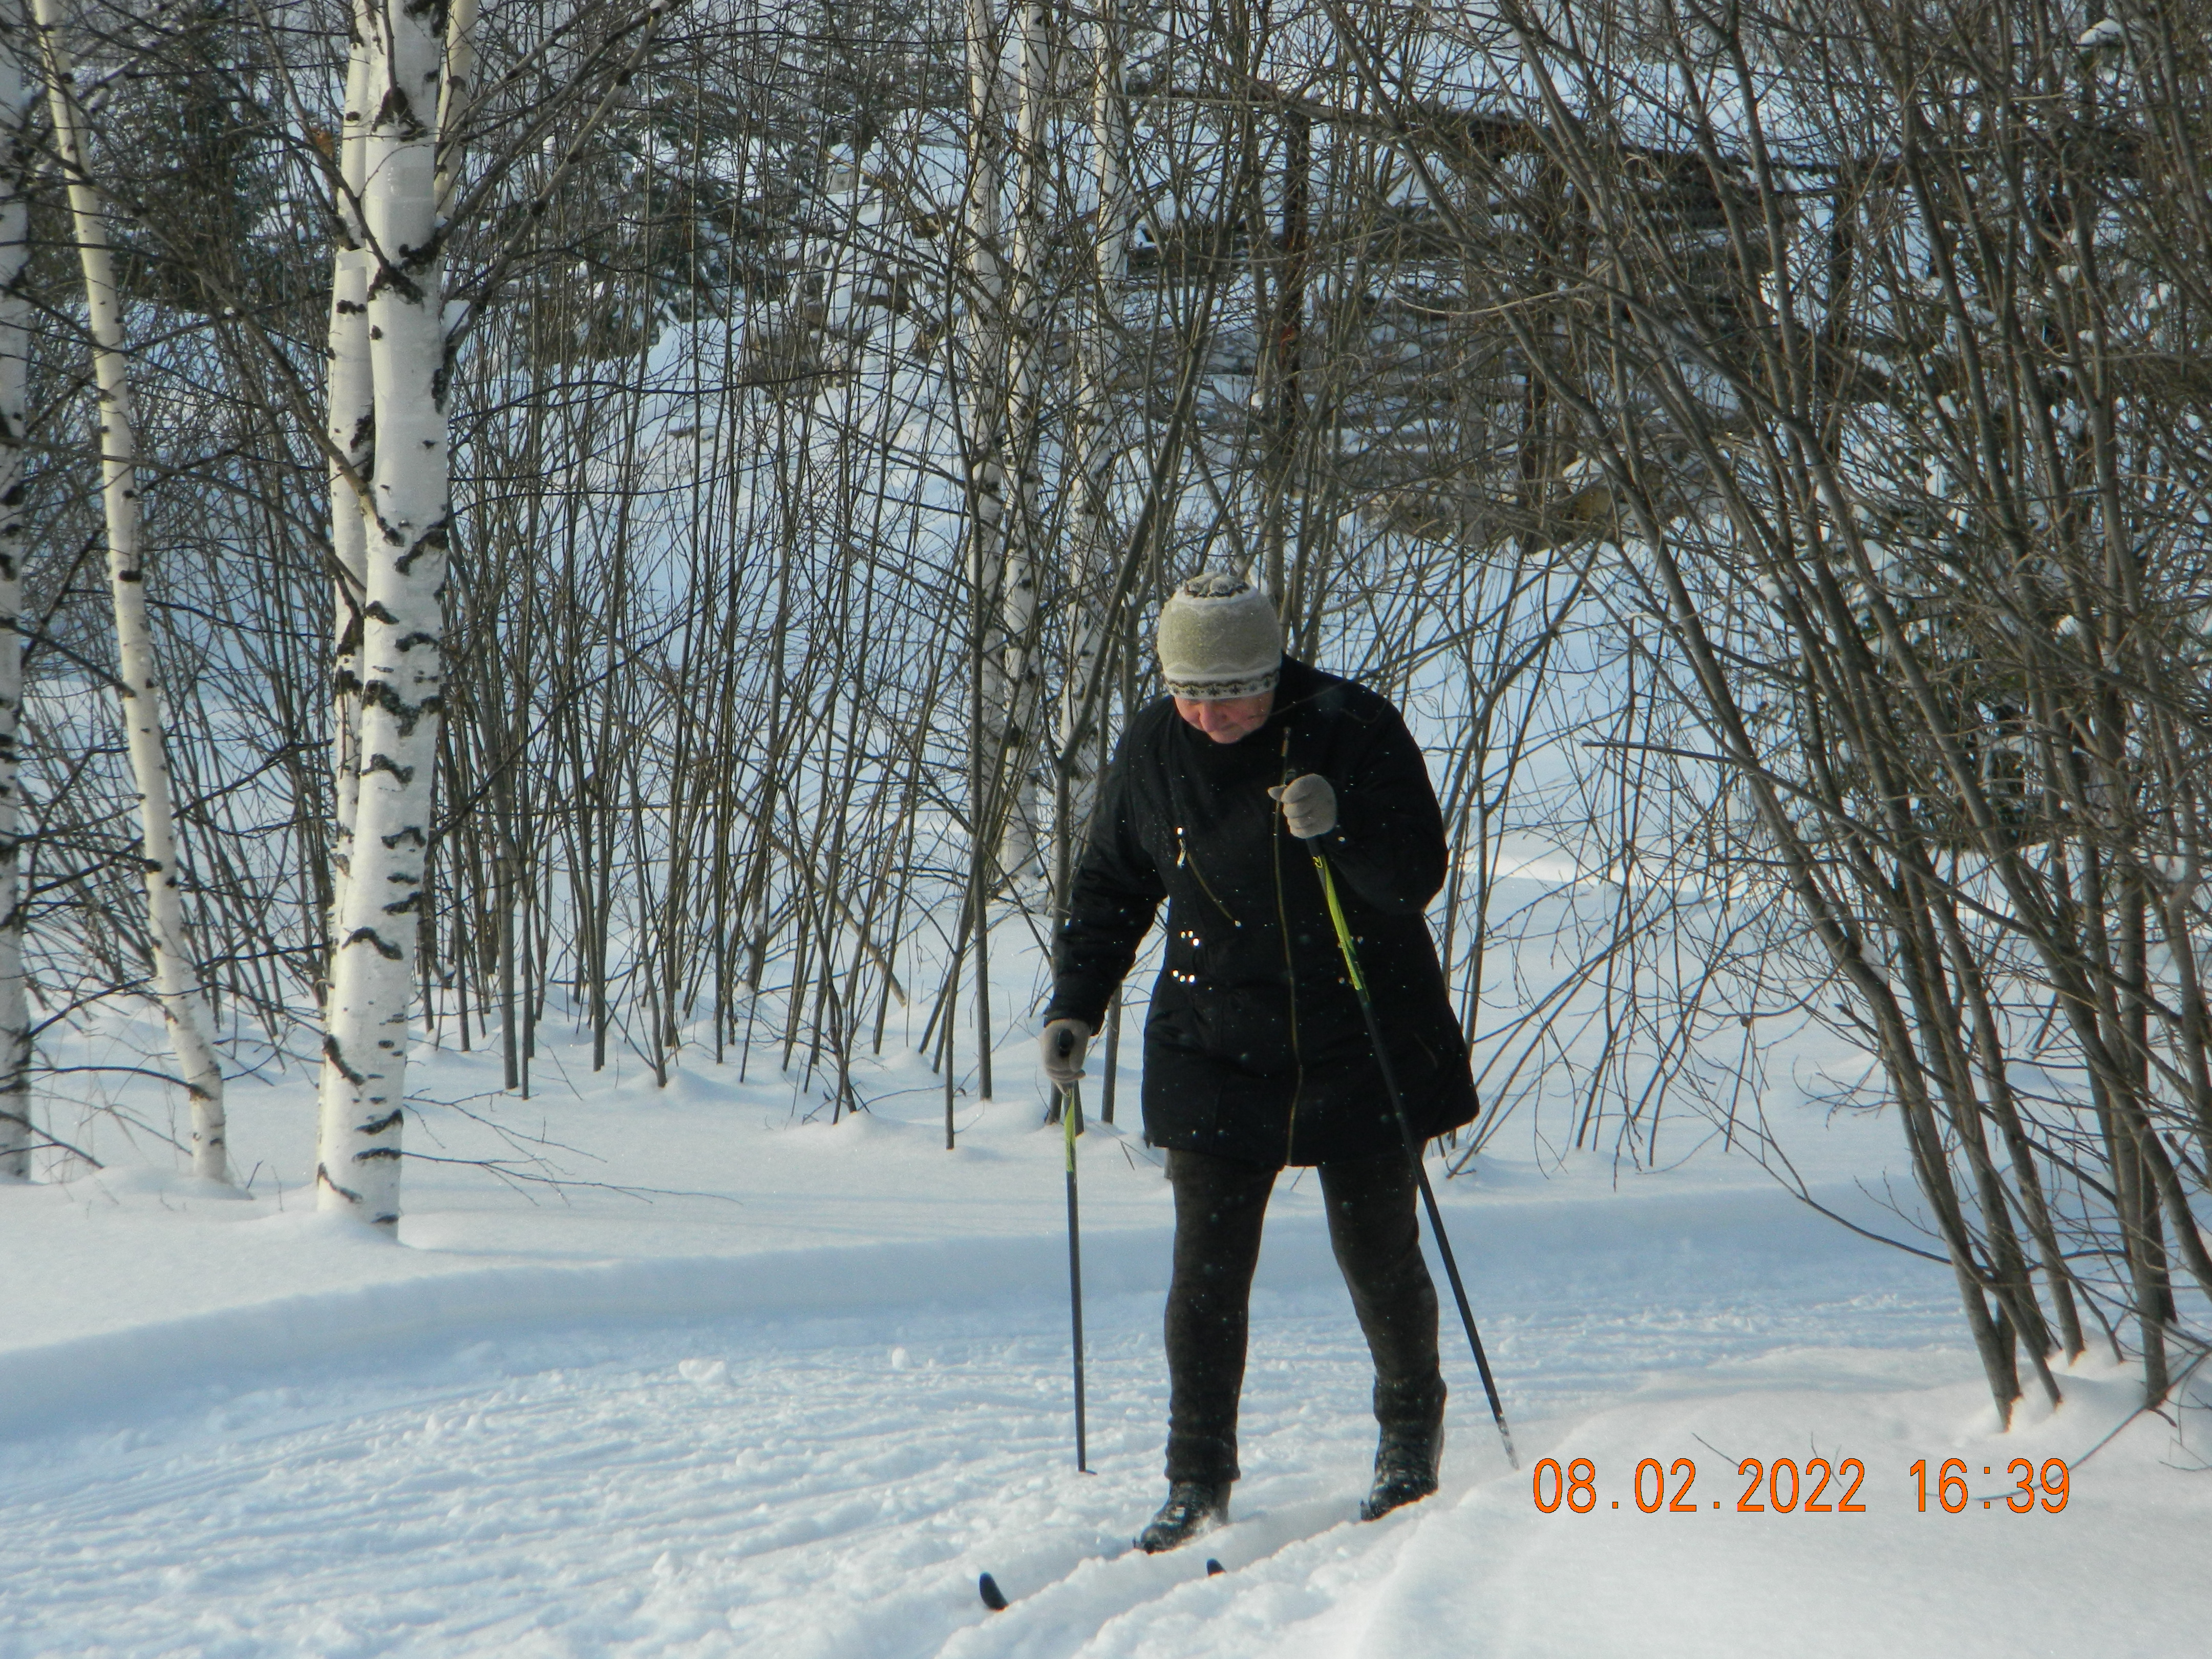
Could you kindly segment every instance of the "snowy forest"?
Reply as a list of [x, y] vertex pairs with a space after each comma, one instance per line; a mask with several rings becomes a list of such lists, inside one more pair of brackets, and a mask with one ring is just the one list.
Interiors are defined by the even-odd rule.
[[[2212, 12], [2193, 0], [1495, 0], [1447, 8], [1382, 0], [0, 0], [0, 1186], [66, 1188], [125, 1158], [248, 1194], [264, 1164], [313, 1182], [292, 1199], [407, 1239], [418, 1182], [467, 1182], [558, 1208], [575, 1172], [539, 1114], [620, 1073], [633, 1105], [726, 1076], [810, 1129], [900, 1118], [939, 1156], [995, 1100], [1031, 1130], [1058, 1108], [1030, 1073], [1049, 953], [1108, 755], [1159, 685], [1151, 635], [1164, 597], [1200, 569], [1233, 570], [1273, 597], [1292, 653], [1388, 694], [1424, 744], [1452, 854], [1431, 921], [1483, 1107], [1430, 1165], [1454, 1194], [1501, 1157], [1619, 1186], [1698, 1157], [1734, 1159], [1883, 1276], [1932, 1270], [1993, 1433], [2059, 1419], [2076, 1393], [2179, 1421], [2212, 1332]], [[1101, 1033], [1085, 1157], [1133, 1120], [1141, 975]], [[1880, 1148], [1887, 1185], [1826, 1182], [1826, 1136]], [[675, 1187], [614, 1157], [574, 1188]], [[885, 1634], [820, 1651], [905, 1653]]]

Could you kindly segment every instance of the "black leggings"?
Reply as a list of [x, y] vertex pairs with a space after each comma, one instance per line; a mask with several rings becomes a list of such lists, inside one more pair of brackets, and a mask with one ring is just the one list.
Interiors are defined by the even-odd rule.
[[[1167, 1479], [1225, 1486], [1238, 1477], [1236, 1425], [1246, 1355], [1249, 1292], [1261, 1245], [1264, 1214], [1277, 1171], [1196, 1152], [1170, 1151], [1166, 1160], [1176, 1212], [1173, 1274], [1166, 1306], [1165, 1336], [1171, 1385]], [[1374, 1409], [1383, 1431], [1430, 1431], [1441, 1418], [1445, 1392], [1437, 1362], [1437, 1298], [1419, 1248], [1413, 1173], [1401, 1152], [1318, 1166], [1332, 1244], [1375, 1363]]]

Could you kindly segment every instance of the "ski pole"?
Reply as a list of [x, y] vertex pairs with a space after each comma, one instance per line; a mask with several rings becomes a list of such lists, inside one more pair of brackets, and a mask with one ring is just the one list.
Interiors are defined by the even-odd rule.
[[[1081, 1114], [1079, 1085], [1059, 1085], [1060, 1114], [1064, 1134], [1066, 1194], [1067, 1208], [1068, 1261], [1073, 1334], [1073, 1366], [1075, 1435], [1079, 1473], [1087, 1473], [1083, 1325], [1076, 1144]], [[1073, 1033], [1063, 1031], [1060, 1036], [1060, 1051], [1063, 1058], [1073, 1050]]]
[[[1429, 1219], [1510, 1465], [1517, 1471], [1518, 1462], [1499, 1395], [1486, 1355], [1456, 1263], [1389, 1057], [1383, 1036], [1339, 900], [1329, 864], [1317, 848], [1312, 854], [1340, 948], [1370, 1035], [1370, 1041]], [[1073, 1180], [1071, 1152], [1071, 1204]]]

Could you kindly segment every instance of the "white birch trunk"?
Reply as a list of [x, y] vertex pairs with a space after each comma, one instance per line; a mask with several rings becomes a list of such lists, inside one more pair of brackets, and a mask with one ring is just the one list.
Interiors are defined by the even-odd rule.
[[[1077, 352], [1078, 382], [1073, 443], [1079, 476], [1067, 568], [1069, 655], [1055, 740], [1067, 781], [1054, 872], [1063, 888], [1094, 805], [1097, 786], [1094, 740], [1077, 733], [1082, 702], [1103, 646], [1108, 623], [1099, 607], [1116, 561], [1109, 507], [1116, 448], [1111, 436], [1111, 369], [1118, 325], [1117, 299], [1126, 254], [1127, 211], [1122, 186], [1118, 21], [1113, 0], [1103, 0], [1094, 22], [1094, 70], [1091, 141], [1097, 192], [1093, 288], [1089, 320]], [[1103, 701], [1091, 713], [1094, 724], [1103, 717]]]
[[1008, 506], [999, 623], [1006, 641], [1006, 709], [1000, 742], [1011, 768], [1006, 826], [999, 854], [1002, 869], [1017, 878], [1034, 873], [1039, 852], [1042, 683], [1036, 644], [1040, 390], [1042, 367], [1044, 191], [1048, 172], [1045, 125], [1049, 86], [1048, 18], [1045, 0], [1015, 0], [1019, 59], [1016, 148], [1016, 207], [1011, 246], [1012, 282], [1007, 312], [1008, 346], [1006, 455], [1013, 485]]
[[64, 41], [61, 0], [34, 0], [58, 151], [64, 166], [85, 283], [97, 389], [108, 570], [118, 635], [118, 662], [129, 757], [138, 795], [155, 988], [191, 1100], [192, 1166], [196, 1175], [221, 1182], [228, 1179], [223, 1082], [208, 1031], [210, 1023], [183, 920], [172, 795], [163, 742], [164, 717], [145, 592], [145, 554], [136, 473], [135, 421], [125, 351], [121, 304], [101, 201], [90, 179], [88, 149]]
[[969, 293], [965, 313], [967, 424], [965, 444], [971, 514], [968, 573], [980, 598], [980, 750], [970, 775], [982, 782], [970, 809], [977, 836], [985, 832], [982, 817], [999, 775], [1008, 702], [1001, 599], [1005, 587], [1005, 504], [1001, 449], [1003, 415], [1002, 275], [999, 256], [1002, 189], [1000, 64], [993, 0], [965, 0], [969, 78], [970, 132], [965, 216]]
[[442, 629], [450, 512], [435, 123], [441, 87], [443, 6], [373, 0], [364, 9], [369, 69], [362, 214], [371, 260], [367, 305], [376, 451], [375, 519], [366, 537], [358, 793], [347, 901], [336, 937], [326, 1018], [317, 1180], [319, 1206], [396, 1229], [411, 999], [444, 679]]
[[24, 975], [20, 875], [21, 798], [18, 750], [22, 697], [22, 640], [20, 625], [21, 563], [27, 540], [21, 515], [31, 307], [25, 288], [29, 262], [28, 189], [37, 157], [29, 128], [36, 96], [35, 46], [21, 0], [0, 0], [0, 1178], [26, 1178], [30, 1173], [29, 1019]]
[[[370, 261], [360, 210], [364, 179], [369, 94], [367, 0], [356, 0], [337, 159], [341, 186], [336, 205], [339, 240], [334, 255], [331, 308], [329, 325], [326, 429], [333, 450], [346, 464], [329, 466], [333, 579], [331, 899], [328, 928], [334, 945], [346, 908], [360, 773], [361, 654], [366, 591], [368, 513], [355, 481], [373, 479], [375, 452], [368, 311]], [[325, 1003], [331, 963], [324, 964]]]
[[459, 173], [460, 129], [476, 98], [476, 58], [473, 42], [479, 0], [450, 0], [447, 25], [446, 57], [437, 115], [438, 151], [435, 210], [441, 218], [446, 214]]

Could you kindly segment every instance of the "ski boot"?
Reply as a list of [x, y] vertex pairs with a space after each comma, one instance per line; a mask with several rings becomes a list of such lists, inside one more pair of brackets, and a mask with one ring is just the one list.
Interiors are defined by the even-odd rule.
[[1229, 1522], [1229, 1486], [1195, 1482], [1173, 1481], [1166, 1501], [1134, 1542], [1137, 1547], [1149, 1554], [1172, 1550]]
[[1378, 1446], [1370, 1491], [1360, 1507], [1359, 1520], [1370, 1522], [1399, 1508], [1437, 1492], [1444, 1431], [1440, 1422], [1431, 1428], [1407, 1431], [1384, 1431]]

